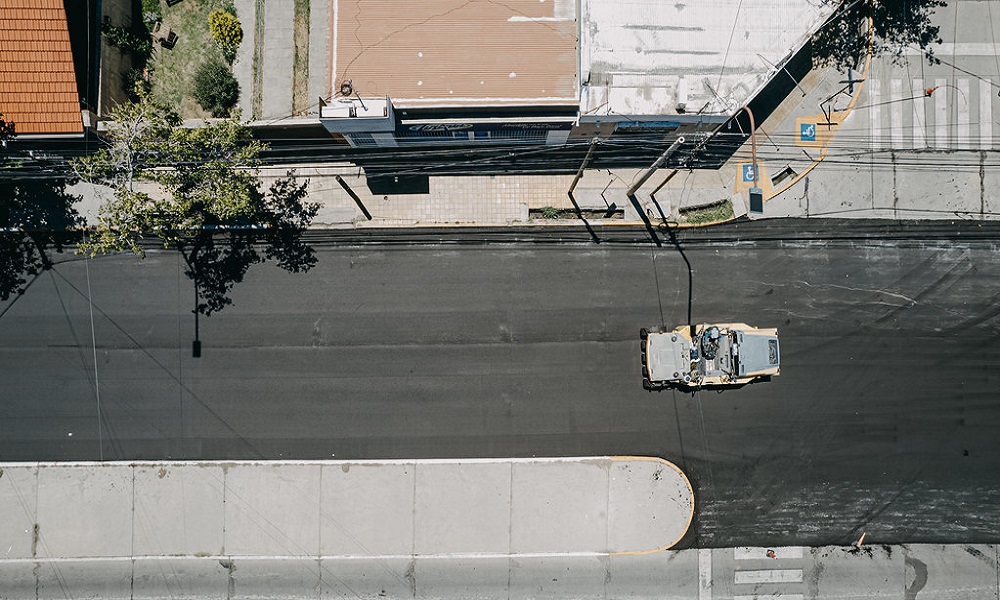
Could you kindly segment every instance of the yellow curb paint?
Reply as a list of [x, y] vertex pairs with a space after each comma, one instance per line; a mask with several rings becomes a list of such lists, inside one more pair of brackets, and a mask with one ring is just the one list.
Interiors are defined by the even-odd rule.
[[801, 135], [797, 136], [795, 144], [800, 147], [825, 151], [833, 140], [841, 125], [851, 112], [846, 110], [829, 113], [829, 117], [823, 113], [796, 117], [796, 132], [802, 131], [802, 125], [813, 126], [813, 140], [803, 140]]
[[[852, 98], [847, 108], [834, 114], [843, 116], [837, 119], [841, 124], [853, 110], [863, 90], [869, 74], [873, 55], [873, 42], [874, 32], [873, 21], [869, 21], [869, 40], [865, 66], [862, 75], [861, 81], [858, 83], [855, 94]], [[789, 189], [797, 183], [826, 158], [829, 141], [820, 149], [820, 154], [810, 165], [780, 188], [773, 192], [772, 196], [765, 196], [765, 201], [770, 197], [779, 195]], [[800, 127], [799, 122], [799, 118], [796, 121], [796, 127]], [[823, 122], [826, 120], [824, 115]], [[832, 116], [830, 121], [834, 120]], [[833, 136], [831, 134], [830, 142]]]
[[693, 520], [695, 500], [692, 486], [689, 480], [682, 470], [673, 463], [664, 459], [658, 457], [642, 456], [632, 456], [625, 455], [621, 456], [611, 456], [611, 461], [642, 461], [657, 462], [666, 466], [674, 470], [681, 478], [687, 487], [691, 501], [687, 522], [681, 534], [673, 542], [657, 548], [643, 550], [610, 552], [609, 556], [628, 555], [645, 555], [652, 554], [668, 550], [680, 542], [687, 533]]
[[[758, 172], [756, 186], [761, 189], [765, 200], [773, 194], [773, 187], [765, 165], [758, 161], [757, 166]], [[753, 163], [749, 162], [742, 162], [737, 164], [737, 175], [734, 187], [734, 193], [738, 193], [747, 191], [755, 185], [752, 179], [747, 182], [744, 177], [744, 168]]]

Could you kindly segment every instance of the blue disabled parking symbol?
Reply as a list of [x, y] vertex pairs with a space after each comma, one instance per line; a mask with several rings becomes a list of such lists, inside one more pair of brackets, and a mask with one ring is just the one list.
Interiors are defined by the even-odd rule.
[[816, 124], [812, 123], [801, 123], [800, 126], [800, 141], [816, 141]]
[[744, 164], [742, 167], [742, 176], [743, 182], [754, 182], [754, 164]]

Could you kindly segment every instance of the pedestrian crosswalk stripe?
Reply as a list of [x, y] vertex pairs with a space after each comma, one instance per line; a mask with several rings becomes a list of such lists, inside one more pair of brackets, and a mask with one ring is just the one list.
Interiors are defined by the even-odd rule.
[[943, 79], [935, 79], [935, 85], [936, 89], [933, 95], [934, 103], [935, 139], [934, 147], [944, 149], [949, 147], [948, 132], [948, 120], [947, 101], [948, 95], [946, 91], [947, 80]]
[[957, 95], [954, 99], [954, 103], [957, 105], [957, 147], [961, 149], [967, 149], [971, 148], [969, 141], [970, 139], [970, 116], [969, 79], [962, 78], [956, 81]]
[[924, 81], [921, 77], [920, 79], [913, 79], [912, 85], [913, 107], [913, 148], [918, 149], [926, 148], [926, 141], [925, 124], [926, 120], [925, 111], [925, 92]]
[[992, 136], [992, 110], [993, 90], [992, 86], [981, 81], [979, 82], [980, 96], [980, 103], [978, 120], [980, 127], [979, 137], [980, 144], [980, 148], [985, 150], [992, 148], [993, 141]]
[[712, 549], [701, 549], [698, 551], [699, 567], [699, 600], [711, 600], [712, 596]]
[[903, 99], [902, 86], [902, 80], [898, 78], [893, 78], [890, 83], [890, 97], [893, 101], [888, 106], [890, 110], [890, 137], [893, 148], [901, 148], [903, 141], [903, 112], [904, 104], [901, 100]]
[[768, 550], [774, 551], [776, 559], [802, 559], [804, 550], [804, 547], [773, 547], [769, 548], [761, 547], [736, 547], [734, 550], [734, 560], [746, 560], [768, 558], [767, 554]]
[[788, 583], [801, 583], [803, 580], [803, 573], [802, 569], [776, 569], [772, 570], [757, 570], [735, 571], [735, 584]]

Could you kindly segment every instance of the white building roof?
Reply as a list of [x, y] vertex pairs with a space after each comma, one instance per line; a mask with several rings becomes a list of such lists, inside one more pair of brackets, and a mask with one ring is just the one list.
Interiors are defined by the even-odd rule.
[[834, 0], [652, 0], [580, 0], [580, 53], [581, 113], [586, 114], [652, 115], [678, 114], [678, 104], [684, 104], [686, 113], [732, 114], [751, 99], [776, 72], [778, 67], [803, 45], [840, 3]]
[[674, 115], [682, 104], [686, 113], [729, 115], [748, 102], [833, 11], [841, 0], [577, 0], [511, 0], [499, 3], [488, 0], [335, 0], [332, 22], [332, 93], [348, 80], [364, 98], [388, 97], [395, 107], [531, 106], [579, 104], [583, 115]]

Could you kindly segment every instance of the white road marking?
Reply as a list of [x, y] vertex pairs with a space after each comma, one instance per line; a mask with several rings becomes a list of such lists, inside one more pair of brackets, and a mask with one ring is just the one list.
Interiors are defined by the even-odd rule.
[[947, 104], [948, 88], [946, 88], [947, 80], [943, 79], [935, 79], [935, 85], [937, 88], [933, 94], [935, 102], [934, 110], [935, 132], [935, 142], [934, 146], [937, 148], [949, 148], [948, 131], [948, 117]]
[[903, 107], [902, 80], [898, 78], [893, 78], [890, 83], [890, 99], [892, 102], [890, 105], [890, 135], [893, 148], [902, 148], [903, 126]]
[[869, 76], [869, 107], [871, 148], [876, 149], [880, 148], [880, 139], [881, 125], [879, 117], [880, 115], [880, 104], [879, 81]]
[[733, 597], [733, 600], [803, 600], [803, 594], [788, 594], [776, 593], [774, 594], [738, 595]]
[[308, 466], [341, 466], [345, 464], [356, 466], [451, 464], [497, 464], [520, 463], [552, 463], [571, 462], [599, 463], [606, 460], [613, 460], [609, 455], [595, 457], [542, 457], [520, 458], [479, 458], [457, 459], [394, 459], [382, 460], [372, 459], [350, 460], [249, 460], [217, 461], [179, 461], [173, 460], [151, 461], [72, 461], [60, 462], [46, 461], [24, 462], [0, 462], [0, 468], [32, 466], [41, 467], [96, 467], [105, 468], [129, 466], [137, 467], [162, 466], [188, 467], [193, 466], [216, 468], [239, 466], [280, 466], [285, 465]]
[[556, 22], [573, 21], [576, 19], [564, 17], [530, 17], [522, 15], [515, 15], [508, 18], [507, 22]]
[[767, 550], [773, 550], [775, 554], [775, 559], [802, 559], [804, 550], [804, 547], [775, 547], [771, 548], [759, 547], [736, 547], [734, 550], [734, 560], [743, 560], [769, 558], [767, 555]]
[[276, 555], [231, 554], [221, 555], [142, 555], [85, 557], [4, 558], [3, 563], [31, 564], [38, 562], [67, 563], [79, 563], [113, 561], [151, 560], [164, 561], [175, 560], [208, 561], [236, 559], [243, 559], [285, 561], [295, 561], [304, 559], [338, 561], [381, 561], [423, 559], [450, 560], [502, 559], [561, 558], [598, 558], [610, 555], [605, 552], [565, 552], [543, 553], [538, 552], [522, 553], [455, 552], [447, 553], [397, 554], [375, 555], [370, 554]]
[[803, 573], [802, 569], [777, 569], [773, 570], [757, 570], [735, 571], [735, 584], [789, 583], [801, 583], [803, 580]]
[[698, 554], [699, 560], [699, 600], [711, 600], [712, 596], [712, 549], [700, 549]]
[[336, 81], [337, 77], [337, 59], [338, 37], [339, 4], [338, 0], [333, 0], [333, 8], [332, 12], [333, 20], [332, 26], [333, 32], [333, 40], [331, 56], [331, 82], [330, 99], [334, 98], [339, 90], [339, 83]]
[[[984, 56], [992, 58], [1000, 53], [1000, 48], [997, 44], [989, 43], [943, 43], [934, 45], [933, 49], [936, 56], [947, 56], [951, 55], [970, 56]], [[903, 54], [907, 56], [923, 56], [924, 52], [916, 48], [910, 48], [904, 49]]]
[[923, 79], [913, 79], [912, 87], [913, 105], [913, 125], [912, 129], [913, 133], [913, 147], [918, 149], [926, 147], [926, 142], [925, 123], [926, 119], [925, 112], [925, 89]]
[[957, 147], [960, 149], [970, 149], [970, 113], [969, 90], [969, 80], [965, 78], [957, 80], [957, 94], [955, 98], [957, 105], [958, 114], [957, 125]]
[[980, 133], [979, 134], [980, 148], [985, 150], [991, 148], [993, 143], [992, 134], [992, 109], [993, 87], [986, 82], [980, 81], [979, 84], [980, 93], [979, 112]]

